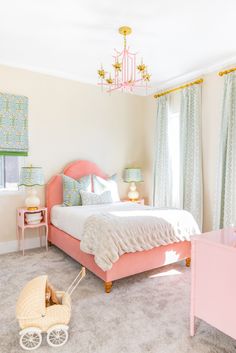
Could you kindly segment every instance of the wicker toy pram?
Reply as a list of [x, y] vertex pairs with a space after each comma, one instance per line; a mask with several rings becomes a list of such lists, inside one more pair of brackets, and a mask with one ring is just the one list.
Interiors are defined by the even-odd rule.
[[68, 339], [68, 335], [69, 323], [71, 315], [71, 295], [82, 279], [85, 275], [85, 267], [80, 272], [69, 287], [66, 292], [60, 291], [56, 291], [57, 298], [59, 299], [60, 304], [50, 306], [46, 307], [45, 298], [45, 292], [47, 281], [47, 276], [45, 275], [37, 277], [27, 283], [21, 292], [16, 307], [16, 315], [21, 329], [20, 333], [20, 344], [23, 349], [28, 350], [32, 350], [37, 348], [41, 345], [42, 339], [42, 332], [47, 332], [47, 341], [50, 346], [57, 347], [64, 345]]

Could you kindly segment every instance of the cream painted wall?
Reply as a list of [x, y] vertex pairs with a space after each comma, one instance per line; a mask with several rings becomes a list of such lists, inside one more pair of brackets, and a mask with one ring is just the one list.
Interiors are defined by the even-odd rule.
[[[216, 171], [220, 130], [221, 110], [221, 105], [223, 90], [223, 78], [218, 76], [217, 72], [205, 75], [202, 87], [202, 139], [203, 159], [203, 163], [204, 203], [204, 231], [212, 230], [212, 223], [214, 203], [216, 179]], [[154, 137], [156, 113], [157, 101], [153, 97], [149, 97], [146, 102], [146, 110], [145, 141], [146, 151], [145, 158], [147, 157], [145, 168], [148, 182], [148, 186], [146, 182], [146, 192], [149, 196], [150, 201], [152, 198], [152, 186], [154, 150]]]
[[[46, 181], [53, 175], [61, 171], [66, 164], [76, 159], [86, 159], [94, 161], [108, 174], [118, 172], [120, 193], [124, 197], [127, 191], [127, 185], [122, 182], [121, 178], [123, 169], [128, 165], [140, 165], [144, 171], [144, 183], [138, 186], [142, 194], [152, 201], [152, 189], [156, 108], [156, 100], [151, 97], [141, 97], [123, 94], [107, 95], [94, 86], [35, 73], [28, 71], [0, 66], [0, 91], [15, 94], [25, 95], [29, 97], [29, 122], [30, 154], [26, 161], [43, 167]], [[206, 75], [203, 85], [202, 104], [203, 171], [204, 185], [204, 230], [210, 230], [212, 226], [212, 220], [214, 200], [216, 166], [217, 160], [220, 122], [221, 100], [224, 80], [215, 73]], [[23, 204], [25, 193], [21, 191], [16, 193], [0, 193], [0, 242], [15, 240], [15, 209]], [[43, 199], [44, 189], [41, 193]]]
[[153, 197], [153, 177], [154, 155], [155, 136], [156, 122], [156, 112], [157, 108], [156, 101], [152, 96], [148, 96], [145, 101], [145, 112], [144, 135], [144, 162], [145, 160], [144, 169], [144, 192], [149, 201], [149, 204], [152, 205]]
[[[46, 181], [56, 173], [61, 172], [65, 165], [76, 159], [87, 159], [95, 162], [109, 175], [117, 172], [119, 176], [119, 185], [121, 196], [125, 197], [127, 190], [127, 184], [123, 183], [121, 178], [124, 167], [131, 165], [138, 165], [144, 168], [144, 161], [150, 149], [144, 151], [145, 137], [143, 126], [146, 98], [125, 94], [111, 94], [101, 93], [99, 88], [95, 86], [45, 75], [23, 70], [0, 66], [0, 91], [15, 94], [24, 95], [29, 98], [29, 143], [30, 149], [27, 161], [43, 167]], [[15, 240], [15, 209], [23, 204], [24, 192], [0, 193], [0, 242]], [[138, 188], [144, 188], [144, 184]]]

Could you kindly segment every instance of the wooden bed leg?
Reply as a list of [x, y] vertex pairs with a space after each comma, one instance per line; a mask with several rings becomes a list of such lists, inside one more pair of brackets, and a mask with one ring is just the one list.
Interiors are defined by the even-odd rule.
[[104, 286], [105, 290], [106, 293], [110, 293], [112, 288], [112, 284], [114, 284], [110, 281], [111, 282], [104, 282]]
[[52, 245], [51, 241], [48, 240], [48, 247], [51, 247]]
[[189, 257], [190, 258], [186, 258], [185, 262], [186, 260], [186, 267], [190, 267], [191, 263], [191, 258]]

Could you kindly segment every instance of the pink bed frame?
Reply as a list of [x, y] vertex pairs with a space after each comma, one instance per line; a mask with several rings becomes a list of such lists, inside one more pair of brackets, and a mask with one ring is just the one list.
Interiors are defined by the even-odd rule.
[[[55, 175], [48, 183], [46, 187], [46, 204], [48, 209], [49, 221], [49, 242], [57, 246], [104, 281], [105, 289], [108, 294], [111, 291], [112, 281], [149, 270], [182, 260], [190, 258], [191, 247], [190, 242], [185, 241], [157, 247], [147, 251], [131, 253], [127, 253], [121, 256], [117, 262], [113, 265], [111, 270], [105, 272], [94, 262], [94, 256], [83, 252], [80, 248], [80, 240], [73, 237], [51, 224], [50, 217], [51, 208], [55, 205], [62, 204], [63, 197], [62, 182], [62, 175]], [[63, 174], [67, 175], [73, 178], [77, 179], [83, 176], [91, 174], [99, 176], [105, 179], [108, 177], [103, 173], [97, 165], [91, 162], [83, 160], [79, 160], [70, 164], [64, 169]]]

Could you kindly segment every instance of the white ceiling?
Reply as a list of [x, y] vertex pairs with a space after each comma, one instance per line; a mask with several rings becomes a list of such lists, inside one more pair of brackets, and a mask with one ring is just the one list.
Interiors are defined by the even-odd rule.
[[64, 77], [84, 82], [96, 84], [97, 80], [97, 69], [102, 62], [106, 69], [110, 69], [114, 47], [120, 49], [123, 45], [122, 37], [116, 32], [121, 25], [130, 25], [133, 29], [133, 34], [128, 37], [128, 42], [132, 50], [140, 55], [148, 66], [152, 75], [152, 83], [153, 90], [192, 78], [209, 70], [215, 69], [236, 63], [235, 17], [236, 11], [236, 0], [230, 0], [123, 0], [19, 0], [0, 0], [0, 64], [14, 66]]

